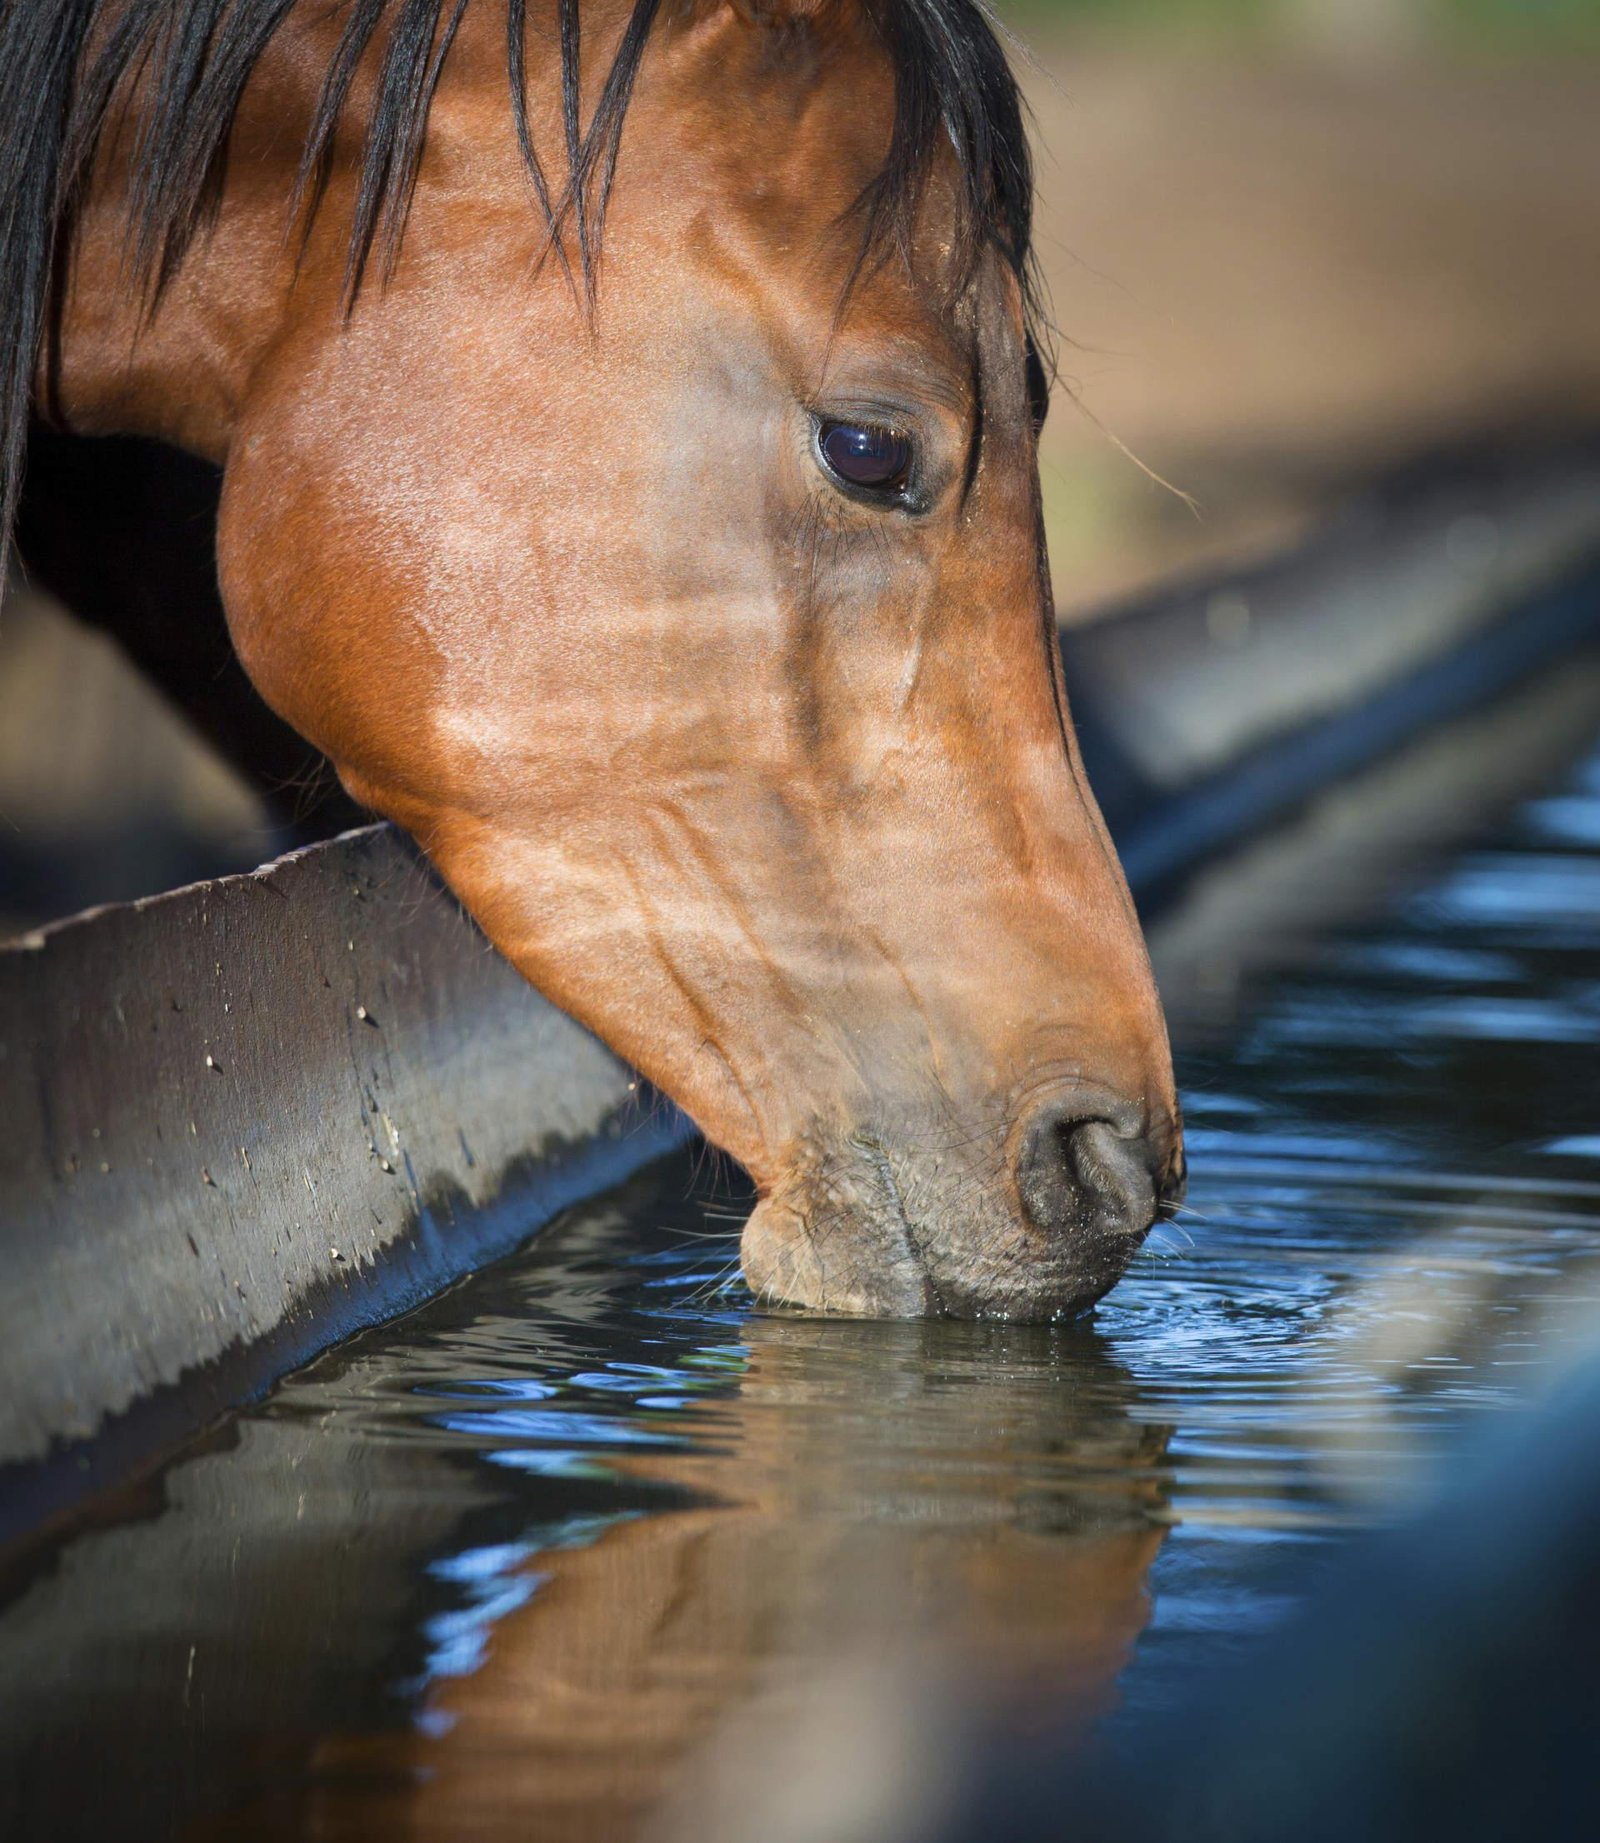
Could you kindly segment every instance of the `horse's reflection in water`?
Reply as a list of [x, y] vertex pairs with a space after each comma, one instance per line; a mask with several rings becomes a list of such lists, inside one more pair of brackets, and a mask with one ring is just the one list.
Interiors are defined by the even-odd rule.
[[942, 1323], [873, 1326], [763, 1317], [748, 1325], [749, 1369], [735, 1398], [696, 1413], [697, 1450], [626, 1462], [626, 1470], [698, 1497], [700, 1506], [618, 1523], [589, 1547], [546, 1550], [527, 1561], [538, 1589], [494, 1629], [482, 1669], [441, 1685], [412, 1735], [325, 1746], [313, 1835], [339, 1837], [606, 1839], [636, 1835], [708, 1735], [753, 1702], [772, 1706], [840, 1661], [892, 1660], [901, 1679], [986, 1685], [1028, 1721], [1031, 1711], [1093, 1715], [1111, 1702], [1116, 1677], [1149, 1616], [1146, 1576], [1163, 1536], [1165, 1430], [1133, 1419], [1132, 1381], [1091, 1331]]

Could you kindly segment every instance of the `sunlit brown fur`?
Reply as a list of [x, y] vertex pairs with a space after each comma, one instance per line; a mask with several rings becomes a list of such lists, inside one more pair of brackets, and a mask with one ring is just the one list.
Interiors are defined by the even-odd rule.
[[[872, 266], [838, 309], [861, 243], [851, 204], [883, 162], [893, 105], [889, 61], [854, 0], [814, 6], [686, 5], [657, 24], [626, 125], [592, 314], [550, 256], [510, 128], [501, 10], [473, 3], [445, 65], [397, 271], [340, 316], [360, 92], [300, 266], [283, 222], [301, 141], [336, 25], [315, 5], [294, 12], [253, 78], [232, 137], [221, 208], [146, 327], [123, 277], [120, 150], [107, 148], [84, 213], [48, 396], [70, 428], [157, 434], [226, 464], [218, 556], [231, 631], [246, 668], [271, 704], [330, 757], [353, 795], [412, 831], [495, 944], [540, 988], [641, 1069], [751, 1171], [764, 1197], [745, 1235], [745, 1270], [762, 1293], [862, 1313], [1075, 1311], [1113, 1283], [1182, 1160], [1163, 1022], [1125, 885], [1076, 759], [1058, 688], [1016, 277], [991, 253], [968, 289], [950, 285], [950, 201], [929, 187], [914, 261]], [[1108, 1121], [1151, 1165], [1137, 1224], [1096, 1209], [1041, 1226], [1018, 1200], [1019, 1134], [1050, 1106]], [[892, 420], [915, 431], [926, 457], [929, 506], [916, 514], [852, 502], [824, 478], [812, 446], [815, 412]], [[600, 1], [585, 10], [585, 72], [603, 70], [623, 12]], [[554, 155], [562, 143], [554, 86], [530, 67], [535, 138]]]

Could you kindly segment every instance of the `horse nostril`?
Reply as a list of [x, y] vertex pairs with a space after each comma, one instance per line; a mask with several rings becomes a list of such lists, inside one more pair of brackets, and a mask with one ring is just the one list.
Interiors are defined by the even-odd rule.
[[1156, 1174], [1160, 1161], [1147, 1138], [1122, 1132], [1110, 1119], [1073, 1114], [1069, 1104], [1055, 1103], [1043, 1106], [1023, 1129], [1016, 1173], [1017, 1188], [1025, 1215], [1037, 1230], [1052, 1235], [1077, 1233], [1143, 1235], [1157, 1215]]

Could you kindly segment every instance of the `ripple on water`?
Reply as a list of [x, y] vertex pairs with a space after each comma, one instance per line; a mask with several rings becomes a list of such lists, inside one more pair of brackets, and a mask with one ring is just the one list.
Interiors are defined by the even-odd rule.
[[94, 1734], [111, 1822], [131, 1797], [149, 1803], [152, 1832], [193, 1814], [196, 1708], [208, 1710], [206, 1804], [240, 1834], [459, 1835], [524, 1836], [541, 1820], [622, 1835], [686, 1746], [757, 1680], [781, 1681], [835, 1650], [937, 1644], [972, 1669], [1039, 1682], [1085, 1711], [1168, 1702], [1195, 1669], [1279, 1617], [1349, 1531], [1397, 1515], [1479, 1422], [1504, 1410], [1593, 1335], [1600, 1304], [1600, 755], [1506, 829], [1269, 995], [1225, 1057], [1184, 1066], [1192, 1196], [1087, 1325], [863, 1324], [753, 1313], [737, 1279], [731, 1202], [694, 1189], [685, 1163], [661, 1167], [405, 1321], [333, 1352], [167, 1471], [155, 1513], [81, 1532], [4, 1612], [5, 1713], [70, 1785], [74, 1746]]

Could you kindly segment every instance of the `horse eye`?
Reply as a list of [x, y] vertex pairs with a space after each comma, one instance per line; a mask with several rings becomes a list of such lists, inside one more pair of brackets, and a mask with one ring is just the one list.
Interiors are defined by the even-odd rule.
[[844, 485], [876, 493], [896, 493], [906, 484], [914, 457], [911, 440], [887, 427], [831, 420], [821, 423], [818, 433], [818, 449], [828, 470]]

